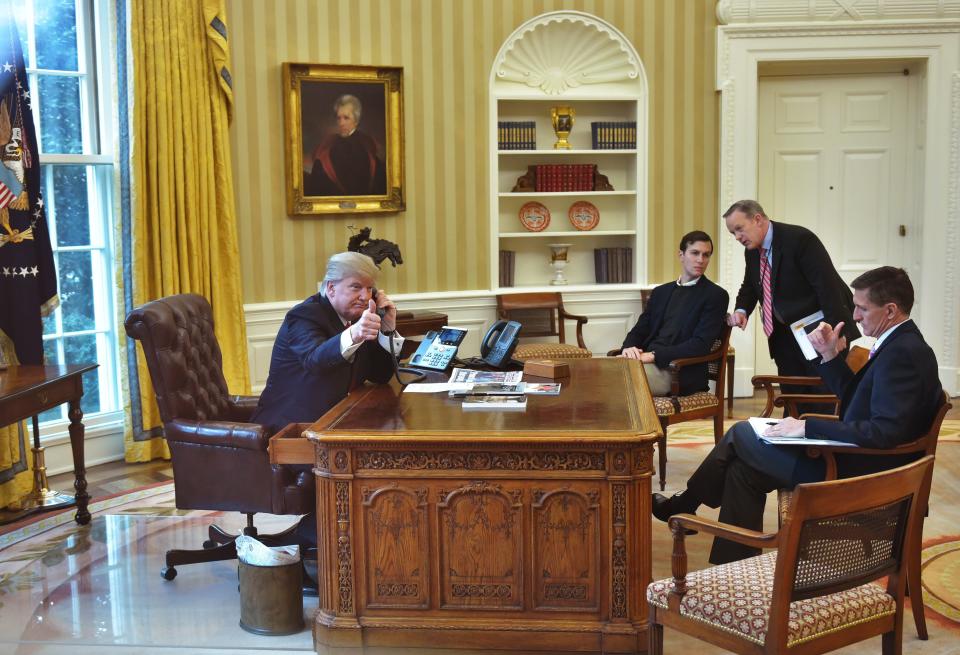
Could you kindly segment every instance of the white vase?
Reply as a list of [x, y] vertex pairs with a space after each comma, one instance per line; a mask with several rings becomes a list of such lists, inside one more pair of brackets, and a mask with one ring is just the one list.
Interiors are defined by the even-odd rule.
[[567, 243], [561, 244], [549, 244], [551, 251], [551, 257], [550, 262], [554, 270], [554, 275], [550, 282], [551, 285], [567, 285], [567, 280], [564, 275], [564, 270], [566, 267], [568, 259], [568, 251], [571, 244]]

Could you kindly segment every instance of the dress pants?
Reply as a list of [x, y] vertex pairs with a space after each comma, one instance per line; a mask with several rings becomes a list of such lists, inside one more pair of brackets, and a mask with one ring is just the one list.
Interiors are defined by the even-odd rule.
[[[796, 484], [823, 480], [825, 476], [824, 460], [807, 458], [801, 446], [776, 446], [761, 442], [748, 422], [737, 422], [711, 451], [687, 482], [687, 492], [695, 499], [713, 508], [720, 507], [719, 521], [751, 530], [762, 531], [766, 497], [769, 492], [783, 487], [792, 489]], [[722, 564], [758, 555], [761, 550], [721, 538], [715, 538], [708, 561], [715, 564]]]

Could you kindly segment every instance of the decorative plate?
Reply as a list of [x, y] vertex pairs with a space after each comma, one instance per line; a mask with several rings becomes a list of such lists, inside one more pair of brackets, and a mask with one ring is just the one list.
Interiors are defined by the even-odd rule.
[[524, 204], [519, 211], [519, 219], [523, 226], [528, 230], [534, 232], [542, 231], [549, 226], [551, 217], [548, 208], [539, 202], [532, 201]]
[[598, 210], [592, 203], [585, 201], [579, 201], [572, 204], [568, 211], [568, 216], [571, 223], [577, 230], [586, 231], [591, 230], [598, 225], [600, 216]]

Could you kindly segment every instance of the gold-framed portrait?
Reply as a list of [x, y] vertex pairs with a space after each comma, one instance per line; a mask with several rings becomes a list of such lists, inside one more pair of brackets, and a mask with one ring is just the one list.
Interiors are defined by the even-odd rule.
[[290, 215], [396, 212], [405, 209], [402, 98], [402, 68], [392, 67], [313, 64], [286, 62], [283, 66], [287, 210]]

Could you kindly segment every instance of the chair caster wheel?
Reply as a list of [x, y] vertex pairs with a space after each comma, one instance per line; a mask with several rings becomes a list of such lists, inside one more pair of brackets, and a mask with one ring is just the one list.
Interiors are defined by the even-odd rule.
[[219, 544], [215, 541], [211, 539], [209, 539], [204, 541], [202, 545], [204, 549], [209, 549], [217, 547]]
[[177, 573], [175, 567], [164, 567], [161, 572], [162, 578], [168, 581], [172, 580], [176, 577]]

